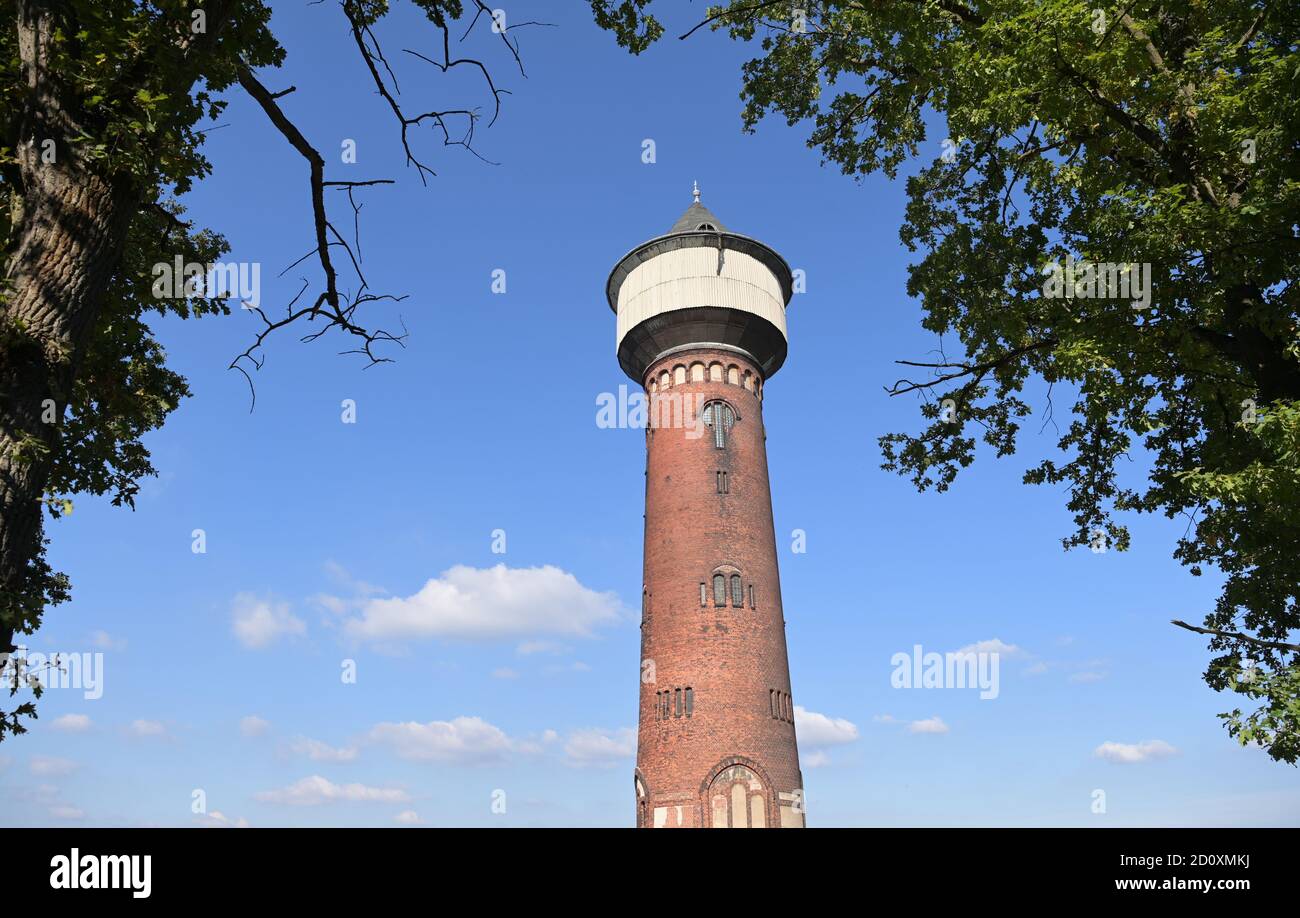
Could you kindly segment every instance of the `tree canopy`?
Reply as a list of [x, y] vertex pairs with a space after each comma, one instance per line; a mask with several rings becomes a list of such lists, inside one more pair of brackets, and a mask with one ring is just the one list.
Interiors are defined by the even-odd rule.
[[[1073, 401], [1054, 453], [1036, 458], [1023, 480], [1062, 487], [1074, 524], [1063, 545], [1129, 547], [1125, 514], [1158, 512], [1189, 523], [1173, 554], [1195, 575], [1212, 566], [1224, 576], [1223, 588], [1201, 626], [1173, 623], [1209, 635], [1208, 685], [1238, 694], [1241, 706], [1221, 715], [1232, 735], [1294, 765], [1300, 753], [1300, 605], [1300, 363], [1297, 217], [1300, 213], [1299, 6], [1263, 0], [858, 0], [736, 1], [713, 7], [682, 39], [707, 26], [753, 46], [758, 55], [743, 65], [743, 126], [750, 131], [769, 113], [808, 130], [808, 145], [849, 176], [896, 175], [904, 163], [919, 159], [900, 236], [917, 258], [909, 268], [908, 293], [920, 299], [924, 326], [955, 354], [931, 361], [901, 361], [914, 376], [888, 386], [890, 394], [921, 393], [923, 430], [881, 436], [885, 468], [909, 477], [918, 489], [946, 490], [982, 448], [1004, 457], [1015, 452], [1031, 381], [1066, 391]], [[655, 0], [590, 0], [596, 20], [635, 54], [665, 34]], [[1151, 467], [1144, 485], [1126, 484], [1119, 462], [1139, 452]]]

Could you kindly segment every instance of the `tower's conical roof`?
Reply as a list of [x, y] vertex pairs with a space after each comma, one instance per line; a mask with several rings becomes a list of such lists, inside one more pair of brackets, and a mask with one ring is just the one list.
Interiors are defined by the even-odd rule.
[[725, 228], [712, 213], [697, 200], [691, 205], [675, 223], [669, 231], [669, 235], [673, 234], [700, 231], [700, 230], [726, 232]]

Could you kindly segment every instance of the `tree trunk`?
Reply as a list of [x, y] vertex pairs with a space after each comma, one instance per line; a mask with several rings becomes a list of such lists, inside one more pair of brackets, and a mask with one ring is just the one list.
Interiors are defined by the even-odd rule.
[[[119, 261], [132, 212], [131, 186], [99, 176], [75, 155], [67, 141], [80, 127], [62, 104], [61, 94], [46, 66], [52, 26], [50, 13], [39, 0], [20, 0], [17, 25], [20, 58], [27, 96], [18, 149], [22, 209], [5, 263], [6, 296], [0, 300], [0, 653], [13, 650], [14, 631], [31, 631], [44, 604], [42, 515], [43, 499], [58, 441], [58, 424], [67, 405], [89, 335], [96, 323], [108, 284]], [[49, 161], [49, 140], [54, 141], [53, 161]]]

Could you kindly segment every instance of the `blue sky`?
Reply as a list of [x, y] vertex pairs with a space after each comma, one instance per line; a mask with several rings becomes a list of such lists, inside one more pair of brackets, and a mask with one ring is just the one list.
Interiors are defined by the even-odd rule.
[[[1296, 772], [1230, 740], [1213, 715], [1233, 705], [1203, 686], [1204, 642], [1167, 622], [1200, 617], [1216, 596], [1215, 578], [1192, 579], [1169, 555], [1185, 522], [1137, 518], [1129, 553], [1060, 550], [1071, 522], [1061, 493], [1020, 484], [1022, 470], [1056, 442], [1037, 414], [1011, 460], [983, 456], [946, 495], [923, 494], [879, 467], [878, 435], [919, 427], [915, 400], [885, 396], [899, 358], [920, 359], [935, 346], [904, 286], [909, 255], [897, 240], [905, 200], [902, 184], [877, 176], [858, 184], [820, 165], [802, 130], [773, 121], [742, 135], [738, 96], [744, 49], [705, 31], [632, 58], [590, 23], [584, 4], [528, 4], [528, 15], [558, 26], [518, 30], [528, 78], [484, 44], [508, 96], [500, 120], [476, 140], [489, 165], [424, 133], [415, 142], [439, 174], [425, 188], [403, 163], [395, 122], [374, 93], [334, 6], [280, 3], [273, 23], [289, 53], [284, 72], [262, 74], [269, 88], [299, 87], [281, 103], [327, 158], [330, 179], [398, 178], [400, 184], [363, 194], [362, 246], [371, 287], [410, 298], [371, 309], [370, 322], [411, 332], [395, 363], [365, 370], [333, 335], [306, 346], [287, 334], [270, 341], [253, 414], [245, 380], [225, 367], [255, 333], [251, 316], [159, 324], [158, 334], [195, 393], [149, 441], [160, 476], [146, 483], [134, 513], [83, 497], [71, 517], [50, 525], [52, 563], [72, 576], [75, 594], [28, 643], [33, 650], [104, 653], [103, 698], [54, 688], [29, 734], [0, 746], [0, 825], [631, 825], [644, 463], [642, 433], [596, 427], [596, 398], [623, 385], [603, 283], [619, 256], [669, 227], [689, 203], [692, 180], [724, 225], [770, 244], [809, 279], [790, 307], [790, 359], [768, 388], [764, 406], [792, 675], [810, 825], [1300, 825]], [[311, 266], [274, 276], [311, 247], [305, 165], [246, 98], [236, 95], [206, 149], [216, 172], [187, 198], [191, 216], [231, 239], [230, 259], [261, 263], [264, 307], [288, 301]], [[982, 702], [973, 691], [891, 688], [891, 656], [919, 645], [939, 653], [994, 640], [1002, 645], [1000, 696]], [[445, 78], [399, 49], [430, 50], [434, 33], [402, 6], [378, 28], [411, 109], [490, 102], [468, 73]], [[357, 163], [338, 161], [347, 138], [357, 141]], [[493, 270], [506, 271], [506, 293], [491, 292]], [[192, 530], [205, 530], [206, 553], [192, 552]], [[655, 140], [656, 163], [641, 162], [644, 139]], [[345, 399], [356, 403], [356, 424], [340, 421]], [[806, 532], [807, 552], [791, 551], [793, 530]], [[703, 9], [683, 7], [676, 35]], [[505, 531], [505, 554], [492, 553], [493, 531]], [[1092, 812], [1096, 789], [1106, 792], [1106, 813]], [[193, 813], [194, 790], [203, 790], [207, 813]]]

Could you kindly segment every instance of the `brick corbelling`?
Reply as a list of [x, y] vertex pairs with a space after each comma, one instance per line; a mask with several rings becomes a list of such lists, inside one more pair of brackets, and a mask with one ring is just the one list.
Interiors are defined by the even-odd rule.
[[[671, 387], [695, 408], [711, 399], [725, 400], [737, 414], [726, 450], [716, 450], [711, 431], [696, 439], [679, 427], [647, 430], [646, 506], [644, 583], [650, 597], [642, 625], [642, 660], [654, 660], [655, 682], [642, 681], [637, 765], [649, 790], [650, 822], [655, 806], [676, 806], [688, 798], [699, 804], [693, 824], [704, 825], [709, 819], [701, 789], [725, 760], [742, 759], [758, 764], [768, 799], [768, 824], [780, 824], [778, 794], [801, 788], [794, 725], [770, 715], [769, 692], [774, 689], [791, 694], [761, 407], [757, 390], [727, 382], [723, 380], [688, 381]], [[702, 348], [666, 358], [648, 368], [647, 380], [657, 379], [664, 368], [696, 362], [735, 365], [759, 378], [756, 366], [732, 352]], [[693, 716], [655, 720], [655, 691], [680, 686], [693, 688]], [[712, 573], [722, 564], [741, 573], [744, 607], [732, 607], [729, 578], [727, 606], [713, 606]], [[729, 472], [729, 494], [716, 494], [716, 471]], [[707, 605], [700, 607], [699, 583], [706, 583]], [[754, 588], [756, 609], [750, 606], [750, 585]]]

